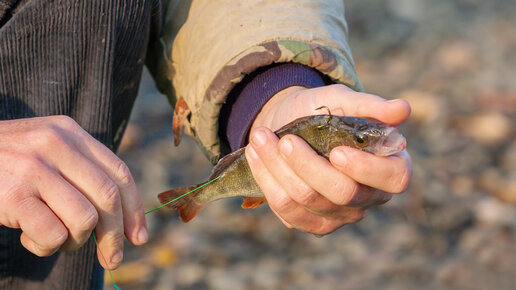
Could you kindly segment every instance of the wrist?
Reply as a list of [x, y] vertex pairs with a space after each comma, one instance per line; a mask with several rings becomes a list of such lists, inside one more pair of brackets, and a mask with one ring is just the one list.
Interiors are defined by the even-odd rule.
[[269, 128], [274, 131], [280, 128], [276, 128], [274, 120], [277, 112], [279, 111], [282, 105], [286, 102], [288, 98], [293, 96], [299, 91], [306, 90], [306, 87], [298, 86], [291, 86], [280, 91], [271, 97], [265, 104], [259, 112], [256, 117], [251, 127], [251, 131], [255, 128], [262, 126]]
[[[274, 130], [274, 121], [279, 119], [277, 114], [274, 114], [277, 106], [272, 104], [282, 104], [281, 100], [288, 95], [286, 92], [293, 91], [295, 87], [303, 87], [310, 88], [319, 87], [325, 85], [325, 81], [323, 77], [317, 70], [300, 64], [292, 63], [284, 63], [262, 68], [247, 76], [232, 91], [228, 96], [227, 103], [222, 107], [222, 112], [227, 112], [227, 115], [221, 113], [220, 127], [221, 131], [221, 136], [227, 137], [228, 144], [233, 151], [244, 146], [247, 142], [247, 136], [253, 125], [253, 124], [266, 126]], [[256, 118], [266, 103], [270, 101], [273, 96], [275, 100], [267, 106], [272, 109], [264, 109], [259, 119], [256, 123]], [[282, 110], [286, 113], [290, 110]]]

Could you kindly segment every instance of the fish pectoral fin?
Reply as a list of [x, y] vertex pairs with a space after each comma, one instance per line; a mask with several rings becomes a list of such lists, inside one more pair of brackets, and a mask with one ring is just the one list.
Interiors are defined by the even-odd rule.
[[256, 208], [260, 206], [264, 203], [266, 202], [266, 201], [265, 197], [244, 197], [243, 199], [242, 208], [247, 209], [252, 208]]

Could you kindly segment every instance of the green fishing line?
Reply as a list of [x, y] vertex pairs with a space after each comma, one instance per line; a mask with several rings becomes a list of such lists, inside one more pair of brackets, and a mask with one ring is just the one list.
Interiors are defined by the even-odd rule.
[[221, 177], [222, 176], [219, 176], [215, 178], [188, 192], [160, 206], [146, 212], [145, 214], [147, 214], [159, 209], [189, 194], [211, 183], [215, 181]]
[[[215, 181], [221, 177], [222, 176], [219, 176], [186, 193], [172, 200], [153, 209], [146, 212], [145, 211], [145, 215], [152, 212], [157, 210], [173, 202], [178, 200], [191, 193]], [[99, 249], [99, 252], [101, 256], [104, 261], [106, 266], [108, 265], [106, 260], [100, 248], [96, 239], [95, 233], [93, 231], [92, 235], [97, 248]], [[116, 284], [112, 274], [111, 270], [107, 269], [114, 287], [115, 289], [120, 290], [120, 289]]]
[[[108, 265], [104, 255], [103, 254], [100, 248], [96, 239], [96, 236], [94, 232], [93, 231], [92, 235], [97, 248], [98, 249], [101, 256], [104, 261], [106, 266]], [[113, 277], [111, 270], [107, 269], [111, 279], [113, 283], [114, 288], [118, 290], [120, 290], [120, 289], [116, 284]]]

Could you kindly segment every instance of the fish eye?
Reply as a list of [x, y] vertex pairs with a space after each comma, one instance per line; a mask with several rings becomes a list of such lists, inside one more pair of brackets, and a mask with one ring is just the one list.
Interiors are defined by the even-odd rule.
[[358, 134], [354, 136], [354, 139], [356, 143], [358, 143], [359, 146], [363, 146], [367, 144], [368, 139], [367, 135], [359, 134]]

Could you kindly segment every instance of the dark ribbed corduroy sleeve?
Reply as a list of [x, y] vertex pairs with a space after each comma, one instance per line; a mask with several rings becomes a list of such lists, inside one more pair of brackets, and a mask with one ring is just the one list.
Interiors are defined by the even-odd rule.
[[[36, 1], [16, 0], [0, 0], [0, 120], [8, 120], [57, 115], [68, 115], [90, 134], [112, 150], [116, 150], [128, 121], [133, 103], [138, 91], [138, 86], [148, 46], [158, 34], [161, 13], [158, 1], [128, 0], [95, 1], [83, 0], [40, 0]], [[48, 257], [39, 257], [26, 250], [20, 242], [20, 230], [0, 226], [0, 289], [103, 289], [103, 270], [97, 260], [95, 244], [91, 238], [80, 250], [72, 252], [58, 252]]]

